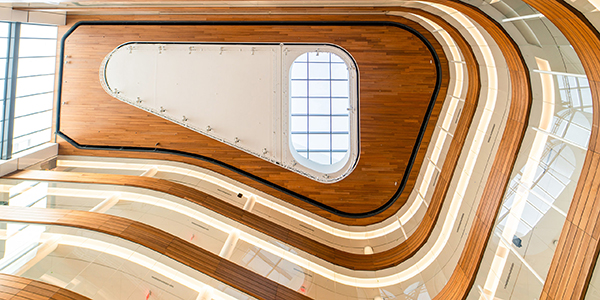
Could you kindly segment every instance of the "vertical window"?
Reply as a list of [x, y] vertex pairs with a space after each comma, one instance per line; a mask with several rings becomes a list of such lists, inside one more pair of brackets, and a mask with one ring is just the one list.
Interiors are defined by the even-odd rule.
[[349, 114], [350, 102], [349, 72], [346, 64], [337, 54], [326, 52], [309, 52], [301, 55], [292, 63], [290, 74], [290, 133], [292, 149], [303, 158], [322, 165], [332, 165], [348, 159], [347, 155], [350, 145], [350, 118]]
[[[6, 88], [8, 73], [8, 67], [10, 28], [10, 23], [6, 22], [0, 22], [0, 96], [2, 101], [0, 105], [0, 135], [3, 139], [0, 142], [1, 147], [4, 148], [8, 141], [6, 140], [9, 138], [5, 133], [9, 130], [8, 123], [5, 119], [6, 104], [9, 102], [7, 98]], [[3, 157], [5, 152], [3, 148], [1, 152]]]
[[12, 154], [16, 154], [49, 141], [51, 137], [52, 110], [57, 46], [57, 27], [48, 25], [20, 24], [20, 30], [18, 56], [17, 78], [15, 98]]

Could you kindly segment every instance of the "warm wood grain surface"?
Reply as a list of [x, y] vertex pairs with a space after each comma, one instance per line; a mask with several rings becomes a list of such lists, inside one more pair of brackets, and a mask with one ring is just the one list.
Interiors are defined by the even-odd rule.
[[459, 9], [484, 26], [497, 41], [501, 48], [511, 71], [511, 81], [512, 91], [509, 118], [506, 128], [506, 132], [510, 132], [510, 136], [504, 135], [496, 158], [492, 166], [492, 171], [489, 178], [489, 182], [484, 191], [484, 200], [478, 208], [476, 217], [467, 241], [467, 245], [463, 251], [459, 265], [451, 277], [449, 283], [437, 297], [441, 299], [462, 299], [469, 292], [475, 277], [493, 225], [511, 169], [518, 151], [527, 120], [531, 98], [527, 72], [517, 47], [499, 26], [478, 10], [455, 2], [439, 0], [434, 2], [444, 3], [452, 7]]
[[523, 0], [542, 13], [557, 26], [569, 41], [576, 52], [584, 68], [590, 84], [593, 102], [593, 124], [587, 153], [582, 172], [560, 237], [540, 299], [550, 300], [569, 299], [584, 299], [600, 250], [600, 198], [598, 194], [600, 183], [600, 133], [598, 129], [600, 123], [600, 34], [581, 13], [570, 6], [562, 0]]
[[495, 157], [468, 236], [457, 266], [442, 290], [434, 299], [465, 299], [471, 289], [476, 276], [495, 222], [500, 205], [527, 126], [532, 98], [529, 79], [529, 73], [518, 47], [501, 26], [475, 7], [455, 1], [439, 0], [429, 0], [429, 2], [441, 3], [461, 11], [487, 30], [500, 49], [506, 61], [510, 74], [511, 93], [510, 97], [511, 101], [506, 126]]
[[5, 300], [47, 300], [89, 300], [89, 298], [68, 290], [43, 282], [22, 277], [6, 274], [0, 274], [0, 299]]
[[[598, 255], [599, 209], [597, 193], [599, 182], [596, 175], [600, 162], [598, 154], [598, 114], [594, 114], [594, 122], [588, 155], [567, 220], [560, 239], [542, 295], [543, 299], [583, 299]], [[600, 109], [600, 100], [599, 53], [600, 45], [597, 31], [577, 12], [572, 10], [562, 0], [524, 0], [539, 11], [545, 14], [566, 36], [577, 52], [585, 68], [592, 87], [592, 95], [594, 102], [594, 111]], [[468, 286], [472, 281], [469, 269], [455, 273], [452, 278], [452, 289], [448, 291], [448, 298], [460, 299], [465, 296], [463, 286]], [[455, 1], [434, 1], [440, 3], [444, 2], [464, 12], [472, 14], [474, 10]], [[486, 224], [478, 220], [475, 225]], [[470, 254], [480, 252], [471, 250]], [[476, 259], [472, 259], [471, 263], [475, 264]], [[485, 234], [479, 238], [485, 239]], [[491, 207], [492, 215], [495, 210]]]
[[[47, 209], [16, 207], [0, 207], [0, 221], [67, 226], [96, 231], [119, 237], [144, 246], [201, 272], [257, 298], [267, 300], [310, 299], [303, 295], [249, 270], [175, 236], [153, 227], [142, 223], [119, 217], [97, 213], [56, 209]], [[41, 300], [46, 298], [31, 298]], [[18, 297], [10, 299], [23, 299]], [[75, 299], [87, 299], [83, 297]]]
[[[597, 258], [598, 252], [598, 208], [596, 192], [598, 188], [598, 180], [595, 175], [600, 161], [597, 150], [598, 138], [598, 114], [595, 114], [590, 148], [574, 200], [570, 209], [566, 225], [563, 230], [544, 290], [542, 297], [548, 299], [583, 299]], [[546, 15], [563, 33], [569, 40], [578, 54], [586, 70], [592, 89], [595, 112], [600, 108], [600, 83], [598, 75], [600, 63], [598, 50], [600, 45], [597, 31], [589, 24], [581, 14], [571, 9], [561, 0], [523, 0]], [[454, 273], [453, 280], [454, 286], [452, 298], [461, 299], [461, 283], [468, 285], [471, 280], [464, 272]], [[453, 7], [473, 16], [473, 9], [457, 1], [433, 1], [440, 3], [444, 2]], [[370, 8], [352, 8], [356, 10], [394, 10], [390, 8]], [[342, 13], [348, 12], [347, 8], [334, 8]], [[222, 8], [217, 10], [226, 12], [232, 9]], [[299, 10], [312, 11], [311, 7]], [[195, 8], [199, 11], [207, 8]], [[580, 243], [574, 243], [576, 239]]]
[[[419, 225], [417, 229], [403, 244], [373, 255], [361, 255], [344, 252], [315, 241], [289, 230], [280, 228], [275, 224], [265, 220], [255, 221], [245, 220], [245, 224], [263, 232], [271, 235], [291, 245], [335, 264], [356, 270], [378, 270], [399, 264], [414, 255], [428, 239], [434, 227], [437, 220], [454, 171], [478, 101], [480, 83], [478, 66], [472, 51], [462, 36], [451, 26], [441, 18], [423, 11], [415, 9], [406, 9], [406, 12], [422, 15], [436, 22], [448, 31], [462, 51], [467, 67], [469, 90], [465, 100], [465, 104], [444, 165], [438, 179], [433, 196], [424, 219]], [[43, 175], [37, 176], [33, 173], [20, 173], [13, 175], [23, 179], [37, 179], [72, 180], [82, 182], [81, 176], [69, 176], [59, 173], [54, 173], [47, 176]], [[147, 182], [140, 184], [135, 177], [106, 180], [98, 177], [93, 182], [101, 182], [127, 184], [150, 188], [156, 187], [155, 183]], [[227, 210], [234, 209], [239, 212], [227, 214], [229, 217], [244, 223], [244, 218], [238, 218], [239, 214], [249, 214], [231, 206]], [[208, 209], [218, 209], [226, 207], [226, 203], [222, 204], [209, 205]], [[177, 195], [177, 196], [188, 197], [191, 193]], [[168, 184], [161, 180], [161, 184]], [[164, 192], [168, 189], [160, 189]]]
[[[370, 211], [381, 206], [393, 196], [401, 181], [435, 83], [435, 70], [429, 53], [422, 42], [408, 31], [391, 26], [121, 26], [81, 26], [67, 39], [65, 51], [70, 63], [65, 65], [63, 81], [63, 103], [61, 114], [61, 130], [80, 144], [153, 147], [181, 150], [215, 158], [317, 201], [346, 212], [357, 213]], [[114, 99], [104, 92], [98, 81], [98, 68], [103, 57], [121, 43], [137, 40], [147, 41], [268, 42], [331, 42], [346, 48], [357, 61], [360, 72], [360, 112], [361, 154], [358, 166], [350, 176], [336, 184], [321, 184], [225, 145]], [[168, 155], [77, 150], [61, 141], [60, 153], [68, 155], [93, 155], [158, 158], [182, 161], [213, 170], [332, 220], [353, 225], [364, 225], [378, 222], [390, 216], [405, 203], [416, 179], [446, 94], [447, 78], [447, 63], [440, 46], [431, 35], [418, 24], [399, 17], [377, 16], [305, 16], [297, 15], [264, 17], [244, 16], [78, 16], [68, 18], [68, 25], [60, 29], [62, 33], [78, 20], [130, 20], [134, 19], [173, 20], [246, 20], [391, 21], [409, 25], [425, 35], [435, 47], [442, 61], [444, 81], [415, 163], [404, 191], [394, 206], [384, 213], [367, 219], [353, 219], [339, 217], [217, 166], [191, 159]]]
[[106, 184], [139, 187], [170, 194], [200, 205], [274, 238], [334, 264], [355, 270], [380, 270], [397, 265], [414, 255], [431, 234], [432, 227], [429, 231], [422, 230], [423, 232], [395, 247], [386, 251], [368, 255], [350, 253], [328, 246], [292, 230], [283, 227], [275, 223], [207, 194], [185, 185], [162, 179], [148, 177], [120, 175], [49, 171], [19, 171], [3, 178], [11, 179], [82, 183], [91, 184]]

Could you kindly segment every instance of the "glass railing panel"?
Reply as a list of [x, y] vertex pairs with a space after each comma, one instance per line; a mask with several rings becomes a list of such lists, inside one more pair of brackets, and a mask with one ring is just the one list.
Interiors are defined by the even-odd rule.
[[[524, 295], [536, 297], [541, 293], [581, 172], [587, 152], [587, 146], [591, 130], [591, 96], [587, 80], [580, 76], [569, 75], [547, 72], [541, 76], [549, 76], [554, 89], [552, 98], [555, 102], [549, 106], [547, 100], [543, 106], [543, 110], [552, 114], [541, 117], [540, 124], [548, 121], [547, 125], [537, 126], [535, 120], [528, 130], [525, 137], [499, 212], [492, 240], [487, 247], [485, 256], [469, 299], [492, 299], [496, 297], [503, 299], [523, 299]], [[513, 272], [516, 265], [519, 271], [517, 277]], [[541, 75], [533, 73], [533, 77]], [[541, 97], [533, 101], [541, 101]]]
[[[216, 299], [255, 299], [168, 257], [142, 246], [124, 239], [93, 231], [68, 227], [48, 225], [44, 226], [15, 223], [0, 223], [4, 227], [15, 225], [24, 226], [22, 232], [31, 228], [41, 232], [39, 236], [30, 235], [30, 239], [38, 243], [37, 247], [22, 251], [20, 256], [3, 266], [0, 272], [16, 275], [49, 283], [79, 293], [92, 299], [146, 299], [150, 296], [154, 299], [200, 299], [205, 293]], [[3, 249], [15, 238], [16, 234], [7, 234], [3, 240]]]
[[[87, 211], [102, 206], [107, 214], [116, 215], [139, 221], [161, 229], [230, 260], [244, 267], [294, 290], [319, 299], [320, 295], [340, 295], [353, 299], [361, 299], [366, 295], [394, 295], [398, 297], [415, 294], [417, 289], [420, 299], [425, 299], [425, 291], [433, 296], [446, 278], [440, 271], [440, 264], [435, 262], [418, 274], [396, 281], [395, 277], [413, 264], [414, 260], [393, 268], [379, 271], [354, 271], [336, 266], [227, 219], [190, 202], [173, 196], [133, 187], [52, 182], [53, 183], [2, 179], [0, 183], [2, 190], [1, 196], [9, 206], [14, 198], [25, 199], [30, 195], [32, 199], [44, 199], [45, 206], [49, 208], [64, 208]], [[457, 255], [458, 244], [453, 242], [451, 246], [443, 249], [441, 257], [446, 262], [450, 271], [454, 268], [456, 261], [448, 258]], [[237, 242], [233, 242], [234, 249], [229, 256], [223, 250], [231, 233], [239, 230], [240, 237]], [[110, 207], [102, 204], [116, 194], [120, 199]], [[197, 209], [189, 215], [182, 214], [186, 207]], [[378, 278], [388, 278], [390, 283], [377, 284]], [[44, 197], [40, 191], [47, 191]], [[422, 259], [418, 254], [414, 259]]]

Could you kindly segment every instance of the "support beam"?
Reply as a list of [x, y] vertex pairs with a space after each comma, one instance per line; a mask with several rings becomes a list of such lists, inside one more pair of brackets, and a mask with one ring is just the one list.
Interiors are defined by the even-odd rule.
[[152, 167], [144, 172], [139, 176], [146, 177], [152, 177], [156, 175], [158, 171], [158, 168], [155, 166]]
[[238, 240], [239, 240], [239, 233], [238, 231], [234, 231], [229, 234], [229, 235], [222, 248], [219, 254], [220, 257], [227, 259], [229, 259], [233, 253], [233, 249], [234, 250]]
[[90, 212], [103, 213], [107, 211], [112, 207], [118, 202], [120, 197], [118, 194], [114, 194], [107, 198], [90, 210]]

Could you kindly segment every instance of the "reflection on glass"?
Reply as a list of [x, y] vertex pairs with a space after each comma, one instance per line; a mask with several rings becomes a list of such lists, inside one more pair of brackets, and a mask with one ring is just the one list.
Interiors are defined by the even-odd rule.
[[[539, 127], [529, 132], [533, 134], [527, 142], [531, 144], [531, 149], [525, 148], [519, 156], [524, 155], [528, 158], [521, 166], [515, 166], [514, 173], [507, 188], [494, 231], [494, 236], [485, 253], [489, 257], [496, 248], [491, 265], [483, 267], [477, 279], [485, 279], [485, 284], [481, 283], [472, 292], [472, 299], [489, 299], [497, 297], [501, 299], [523, 299], [537, 296], [541, 293], [550, 265], [573, 195], [574, 187], [582, 167], [590, 134], [592, 110], [588, 79], [578, 77], [546, 74], [541, 76], [544, 87], [544, 108]], [[555, 99], [552, 104], [548, 99]]]
[[[7, 263], [1, 266], [1, 272], [46, 282], [81, 294], [92, 299], [139, 299], [143, 298], [162, 299], [255, 299], [247, 295], [167, 257], [144, 247], [122, 239], [90, 231], [66, 227], [17, 224], [22, 227], [18, 232], [5, 235], [5, 244], [9, 245], [23, 234], [33, 245], [18, 252], [9, 251], [8, 247], [4, 248], [5, 258]], [[0, 223], [0, 226], [9, 226], [12, 224]], [[9, 253], [18, 253], [17, 257]]]
[[555, 114], [550, 132], [575, 144], [582, 147], [587, 147], [587, 145], [591, 131], [591, 119], [592, 107], [591, 94], [588, 79], [569, 76], [556, 75], [555, 79], [557, 83], [558, 93], [560, 104], [560, 110]]
[[[50, 283], [82, 294], [93, 299], [131, 299], [132, 295], [152, 294], [154, 299], [170, 298], [181, 299], [202, 299], [203, 294], [219, 299], [254, 299], [237, 290], [218, 282], [195, 270], [140, 245], [105, 234], [68, 227], [31, 225], [24, 223], [0, 223], [0, 229], [3, 233], [0, 237], [0, 272], [25, 277]], [[61, 184], [31, 181], [2, 180], [0, 184], [2, 205], [15, 207], [66, 208], [100, 212], [96, 209], [106, 203], [102, 198], [111, 191], [96, 191], [71, 189], [83, 185], [66, 184], [67, 188], [60, 188]], [[115, 208], [113, 214], [135, 219], [135, 214], [145, 210], [138, 195], [136, 205], [124, 199], [119, 208], [115, 200], [108, 209]], [[145, 211], [150, 217], [154, 212], [149, 205]], [[166, 210], [155, 207], [159, 215], [165, 215]], [[199, 235], [204, 242], [207, 237]], [[168, 219], [160, 221], [168, 223]]]

